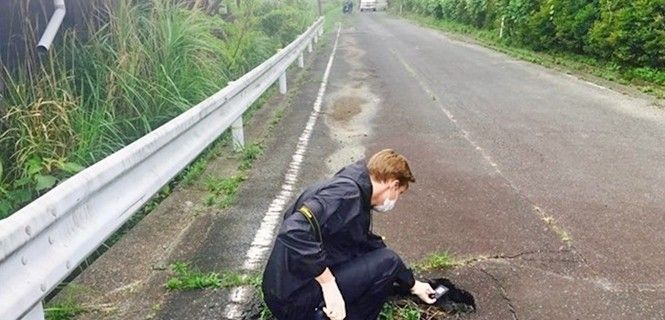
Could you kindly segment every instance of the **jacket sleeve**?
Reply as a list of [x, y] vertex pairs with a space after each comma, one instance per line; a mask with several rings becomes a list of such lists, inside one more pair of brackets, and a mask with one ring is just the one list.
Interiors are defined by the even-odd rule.
[[325, 263], [326, 257], [325, 253], [322, 249], [322, 245], [316, 237], [312, 227], [305, 217], [300, 212], [294, 212], [286, 218], [277, 237], [277, 241], [281, 242], [287, 249], [287, 261], [288, 269], [292, 274], [301, 275], [305, 278], [312, 278], [321, 274], [327, 267]]
[[[327, 266], [326, 261], [326, 253], [315, 234], [313, 227], [301, 213], [295, 211], [286, 218], [276, 239], [288, 248], [287, 257], [290, 272], [309, 278], [316, 277], [322, 273]], [[355, 184], [344, 181], [338, 181], [323, 188], [307, 199], [303, 199], [303, 204], [309, 208], [319, 224], [322, 235], [325, 241], [326, 235], [334, 232], [343, 226], [345, 221], [349, 221], [350, 216], [357, 215], [361, 206], [359, 190]], [[300, 208], [296, 207], [296, 211]]]
[[365, 248], [366, 252], [372, 251], [373, 250], [382, 248], [386, 247], [382, 237], [371, 232], [369, 233], [367, 244], [366, 242]]

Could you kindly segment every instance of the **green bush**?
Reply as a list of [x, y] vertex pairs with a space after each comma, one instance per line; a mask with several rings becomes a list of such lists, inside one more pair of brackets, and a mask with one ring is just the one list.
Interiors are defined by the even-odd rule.
[[261, 18], [261, 29], [263, 33], [270, 37], [274, 37], [278, 38], [282, 47], [287, 45], [306, 29], [313, 19], [312, 15], [307, 13], [309, 12], [313, 12], [313, 9], [306, 13], [300, 10], [292, 7], [285, 7], [272, 10]]
[[594, 24], [589, 35], [589, 52], [599, 57], [616, 61], [624, 65], [637, 66], [647, 66], [657, 68], [665, 67], [665, 0], [640, 0], [626, 1], [602, 0], [600, 18]]
[[466, 10], [466, 0], [441, 0], [441, 4], [442, 16], [445, 18], [456, 21], [464, 23], [468, 23], [468, 16]]
[[[600, 59], [609, 65], [615, 63], [622, 67], [636, 67], [662, 69], [665, 65], [665, 0], [641, 0], [629, 1], [607, 0], [397, 0], [397, 4], [410, 11], [497, 32], [503, 21], [503, 36], [505, 41], [511, 44], [533, 49], [585, 55]], [[660, 72], [642, 71], [634, 71], [630, 77], [660, 80]]]
[[538, 0], [501, 0], [499, 10], [502, 17], [505, 17], [505, 24], [504, 35], [512, 41], [522, 44], [527, 44], [531, 34], [530, 18], [537, 12], [540, 4]]
[[548, 0], [543, 3], [540, 8], [530, 19], [529, 24], [529, 28], [525, 42], [531, 47], [537, 50], [546, 50], [569, 51], [575, 53], [583, 53], [586, 45], [587, 35], [594, 22], [598, 16], [598, 0]]
[[553, 17], [556, 31], [555, 36], [556, 46], [576, 53], [582, 53], [586, 44], [587, 35], [594, 22], [599, 17], [598, 1], [580, 0], [561, 0], [555, 10]]
[[471, 24], [475, 27], [480, 28], [485, 27], [487, 23], [488, 4], [489, 0], [466, 0], [466, 4], [465, 6], [467, 23]]

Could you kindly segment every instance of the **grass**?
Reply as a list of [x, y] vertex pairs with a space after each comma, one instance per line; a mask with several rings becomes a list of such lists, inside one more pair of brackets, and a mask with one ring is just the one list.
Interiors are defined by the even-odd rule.
[[194, 162], [193, 162], [178, 175], [175, 180], [186, 186], [192, 185], [204, 172], [208, 161], [219, 156], [221, 151], [221, 147], [227, 146], [231, 138], [228, 129], [225, 133], [203, 151]]
[[284, 108], [280, 108], [275, 114], [273, 118], [270, 123], [271, 128], [278, 124], [284, 116], [285, 111]]
[[261, 288], [262, 278], [260, 274], [246, 274], [235, 272], [225, 272], [220, 274], [215, 272], [203, 273], [196, 269], [191, 267], [189, 263], [183, 262], [176, 262], [171, 265], [171, 269], [176, 274], [168, 280], [165, 286], [170, 290], [191, 290], [211, 288], [231, 288], [243, 286], [251, 286], [257, 294], [260, 302], [259, 309], [259, 317], [261, 320], [274, 319], [270, 311], [265, 304]]
[[188, 263], [181, 262], [177, 262], [171, 265], [171, 269], [175, 274], [175, 276], [169, 279], [166, 284], [166, 287], [171, 290], [187, 290], [209, 288], [218, 288], [222, 286], [222, 280], [219, 274], [214, 272], [204, 273], [197, 270], [193, 270]]
[[[73, 174], [71, 168], [83, 168], [114, 152], [176, 116], [226, 85], [229, 80], [237, 78], [272, 55], [288, 36], [295, 37], [311, 22], [311, 7], [306, 5], [265, 1], [249, 1], [242, 9], [232, 8], [234, 19], [226, 21], [217, 15], [210, 15], [196, 7], [192, 8], [166, 0], [143, 2], [121, 1], [93, 1], [94, 10], [84, 32], [64, 29], [46, 59], [38, 60], [35, 52], [29, 50], [21, 65], [9, 68], [0, 63], [0, 74], [6, 81], [7, 88], [0, 96], [0, 210], [0, 218], [4, 218]], [[297, 12], [297, 22], [274, 25], [281, 30], [266, 29], [261, 16], [276, 11]], [[192, 178], [201, 173], [201, 164], [192, 167]], [[33, 34], [30, 24], [26, 22], [22, 34]], [[281, 37], [271, 37], [268, 33], [279, 33]]]
[[490, 48], [507, 54], [520, 59], [552, 68], [561, 69], [566, 72], [572, 72], [591, 75], [625, 85], [630, 85], [641, 91], [652, 95], [660, 99], [665, 98], [665, 70], [659, 70], [651, 68], [635, 68], [621, 67], [613, 63], [604, 62], [588, 56], [573, 54], [572, 53], [535, 51], [525, 48], [517, 47], [500, 38], [497, 30], [478, 29], [474, 27], [457, 22], [437, 19], [433, 17], [404, 11], [401, 16], [425, 26], [467, 36]]
[[75, 303], [63, 303], [55, 304], [51, 305], [44, 310], [45, 314], [45, 318], [48, 320], [67, 320], [71, 319], [80, 314], [84, 313], [86, 310], [79, 305]]
[[212, 177], [212, 176], [207, 177], [205, 184], [206, 189], [208, 193], [204, 201], [207, 206], [215, 206], [221, 209], [227, 208], [235, 202], [237, 191], [240, 185], [246, 178], [244, 171], [251, 169], [253, 163], [263, 152], [263, 145], [258, 143], [252, 143], [245, 146], [242, 150], [241, 160], [238, 168], [240, 173], [229, 178]]
[[324, 32], [328, 33], [330, 32], [337, 31], [332, 28], [337, 22], [341, 20], [342, 16], [342, 1], [338, 0], [334, 0], [332, 1], [326, 1], [324, 11]]
[[166, 287], [171, 290], [189, 290], [211, 288], [229, 288], [248, 285], [256, 287], [260, 287], [260, 277], [234, 272], [219, 273], [215, 272], [204, 273], [193, 267], [188, 263], [180, 261], [172, 263], [171, 270], [176, 274], [166, 282]]
[[383, 308], [380, 313], [378, 319], [383, 320], [417, 320], [421, 319], [422, 311], [417, 304], [411, 301], [406, 300], [401, 303], [388, 302], [384, 304]]
[[460, 265], [461, 261], [454, 257], [448, 252], [444, 251], [445, 252], [437, 252], [429, 254], [426, 258], [421, 261], [413, 264], [413, 268], [418, 271], [423, 272], [431, 271], [436, 270], [442, 270], [451, 269]]
[[45, 317], [48, 320], [66, 320], [71, 319], [78, 315], [82, 314], [89, 311], [77, 301], [76, 296], [80, 294], [86, 294], [81, 286], [70, 284], [63, 289], [59, 299], [56, 302], [47, 304], [44, 309]]
[[247, 170], [251, 168], [254, 161], [263, 153], [264, 147], [261, 143], [252, 143], [245, 146], [242, 150], [242, 158], [241, 163], [239, 167], [240, 170]]
[[208, 177], [205, 183], [208, 194], [205, 201], [206, 205], [211, 206], [216, 206], [222, 209], [226, 208], [233, 204], [236, 198], [237, 191], [240, 185], [240, 183], [246, 179], [244, 175], [240, 174], [229, 178], [224, 178]]

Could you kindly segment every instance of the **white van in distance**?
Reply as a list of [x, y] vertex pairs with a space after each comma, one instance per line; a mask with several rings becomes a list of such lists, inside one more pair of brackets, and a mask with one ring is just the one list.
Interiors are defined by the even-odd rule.
[[360, 10], [361, 12], [366, 11], [376, 11], [377, 9], [377, 0], [360, 0]]

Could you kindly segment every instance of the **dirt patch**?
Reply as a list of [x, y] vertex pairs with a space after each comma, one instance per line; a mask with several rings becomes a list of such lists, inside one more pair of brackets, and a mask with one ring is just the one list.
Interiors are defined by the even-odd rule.
[[351, 71], [347, 74], [354, 80], [367, 80], [370, 76], [368, 73], [360, 71]]
[[[337, 172], [340, 168], [361, 158], [365, 155], [364, 139], [371, 134], [372, 126], [371, 122], [380, 104], [381, 100], [364, 81], [371, 77], [370, 71], [362, 60], [366, 52], [359, 48], [358, 41], [353, 34], [340, 38], [340, 53], [344, 58], [338, 62], [337, 67], [340, 71], [339, 75], [331, 78], [331, 85], [338, 84], [337, 89], [328, 93], [324, 105], [326, 112], [325, 122], [330, 131], [331, 138], [338, 143], [338, 149], [325, 160], [331, 174]], [[350, 29], [345, 29], [343, 34], [347, 35]]]
[[362, 110], [361, 105], [367, 103], [367, 100], [357, 97], [345, 96], [339, 98], [334, 101], [330, 115], [335, 121], [346, 122], [350, 120], [355, 116], [361, 113]]

